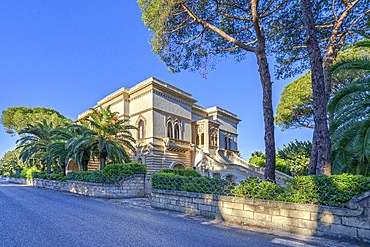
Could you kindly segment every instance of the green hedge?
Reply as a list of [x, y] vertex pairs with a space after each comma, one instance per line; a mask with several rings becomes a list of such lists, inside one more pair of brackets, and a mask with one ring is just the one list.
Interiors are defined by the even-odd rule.
[[281, 187], [274, 183], [269, 182], [267, 181], [263, 181], [260, 179], [255, 177], [251, 177], [237, 186], [234, 187], [232, 191], [232, 195], [245, 198], [267, 199], [270, 200], [280, 200], [278, 201], [284, 200], [284, 188]]
[[306, 176], [296, 177], [290, 181], [285, 189], [285, 194], [286, 200], [290, 202], [305, 203], [325, 205], [337, 207], [341, 206], [355, 196], [370, 190], [370, 178], [359, 175], [345, 174], [339, 174], [341, 175], [324, 176], [326, 175], [316, 176]]
[[230, 185], [228, 181], [216, 178], [203, 177], [195, 176], [183, 176], [167, 172], [160, 172], [152, 175], [151, 180], [152, 187], [155, 189], [170, 190], [177, 190], [182, 191], [202, 193], [213, 194], [222, 194], [226, 191], [230, 191]]
[[197, 171], [193, 169], [163, 169], [159, 172], [164, 173], [169, 173], [178, 175], [183, 176], [185, 176], [190, 177], [188, 176], [197, 177], [202, 177], [202, 175]]
[[214, 179], [206, 177], [188, 177], [166, 172], [161, 172], [152, 175], [152, 185], [153, 189], [173, 190], [213, 194], [235, 196], [245, 198], [251, 198], [280, 201], [291, 202], [305, 204], [313, 204], [337, 207], [341, 207], [353, 197], [370, 190], [370, 178], [359, 175], [346, 174], [327, 176], [323, 175], [319, 176], [298, 176], [290, 180], [285, 188], [271, 182], [263, 181], [258, 178], [250, 178], [238, 185], [228, 183], [226, 180], [218, 179]]
[[102, 183], [113, 184], [117, 183], [124, 178], [136, 174], [146, 174], [147, 170], [146, 165], [137, 163], [128, 163], [126, 164], [111, 164], [105, 166], [104, 170], [86, 171], [73, 171], [68, 174], [68, 180], [74, 180], [86, 182]]
[[48, 174], [45, 172], [32, 172], [32, 178], [46, 179], [51, 180], [55, 180], [63, 182], [67, 181], [68, 178], [62, 174], [53, 174], [55, 173]]

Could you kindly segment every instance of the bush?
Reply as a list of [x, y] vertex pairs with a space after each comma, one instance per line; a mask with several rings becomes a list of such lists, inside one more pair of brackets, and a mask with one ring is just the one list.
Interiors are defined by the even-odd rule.
[[46, 179], [51, 180], [55, 180], [63, 182], [67, 181], [68, 177], [63, 175], [64, 174], [54, 173], [48, 174], [45, 172], [33, 172], [32, 174], [32, 178]]
[[[290, 172], [291, 168], [284, 160], [280, 158], [276, 158], [276, 170], [277, 170], [284, 173], [288, 175], [292, 175], [291, 174]], [[266, 158], [263, 156], [252, 156], [249, 160], [248, 162], [257, 166], [261, 167], [265, 167], [266, 165]]]
[[24, 168], [21, 172], [20, 177], [21, 175], [21, 178], [31, 179], [33, 178], [32, 175], [34, 172], [38, 172], [38, 169], [36, 167], [32, 167], [30, 168]]
[[317, 204], [338, 207], [340, 207], [355, 196], [364, 192], [370, 190], [370, 179], [360, 175], [342, 174], [341, 175], [325, 176], [327, 175], [315, 176], [306, 176], [296, 177], [289, 182], [286, 188], [286, 200], [291, 202], [302, 203]]
[[252, 156], [249, 160], [248, 162], [257, 166], [261, 167], [265, 167], [266, 165], [266, 158], [259, 156]]
[[291, 168], [283, 159], [277, 158], [276, 159], [276, 170], [286, 174], [289, 175], [291, 175]]
[[183, 176], [175, 174], [168, 172], [160, 172], [152, 175], [151, 179], [152, 187], [155, 189], [170, 190], [174, 190], [192, 192], [211, 194], [216, 194], [220, 195], [230, 193], [233, 186], [228, 181], [217, 178], [213, 178], [198, 176]]
[[251, 177], [237, 186], [232, 190], [232, 194], [239, 197], [250, 198], [262, 199], [273, 200], [283, 201], [284, 199], [284, 188], [281, 187], [276, 184], [267, 181], [263, 181], [260, 179], [256, 177]]
[[273, 183], [262, 180], [258, 178], [250, 178], [236, 186], [225, 180], [215, 178], [203, 177], [188, 177], [175, 174], [168, 172], [160, 172], [152, 175], [151, 181], [153, 189], [173, 190], [193, 192], [222, 195], [232, 195], [244, 198], [252, 198], [291, 202], [305, 204], [313, 204], [337, 207], [343, 207], [345, 203], [355, 196], [370, 190], [370, 178], [358, 175], [346, 174], [327, 176], [323, 175], [319, 176], [299, 176], [290, 180], [285, 188]]
[[68, 180], [73, 180], [85, 182], [104, 183], [105, 183], [105, 174], [102, 172], [104, 171], [96, 170], [94, 171], [74, 171], [70, 172], [67, 174]]
[[103, 171], [105, 174], [112, 175], [112, 174], [117, 175], [121, 174], [125, 176], [130, 176], [134, 174], [145, 174], [147, 173], [147, 169], [145, 164], [135, 163], [128, 163], [126, 164], [112, 164], [106, 165]]
[[56, 180], [62, 182], [66, 182], [68, 178], [67, 176], [63, 176], [65, 175], [58, 173], [60, 174], [53, 173], [51, 174], [50, 174], [46, 176], [48, 178], [46, 179], [52, 180]]
[[45, 172], [33, 172], [32, 174], [32, 178], [46, 179], [47, 177], [47, 173]]
[[146, 165], [137, 163], [129, 163], [125, 164], [114, 164], [106, 165], [104, 170], [88, 171], [73, 171], [68, 174], [68, 180], [74, 180], [86, 182], [102, 183], [115, 184], [124, 178], [136, 174], [146, 174], [147, 170]]
[[196, 177], [202, 177], [202, 175], [197, 171], [193, 169], [163, 169], [159, 172], [164, 173], [169, 173], [178, 175], [182, 176], [191, 177], [189, 176]]

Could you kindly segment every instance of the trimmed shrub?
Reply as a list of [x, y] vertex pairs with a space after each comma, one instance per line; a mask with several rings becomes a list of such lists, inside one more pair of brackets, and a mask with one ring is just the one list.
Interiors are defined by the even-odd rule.
[[152, 187], [155, 189], [170, 190], [174, 190], [192, 192], [211, 194], [216, 194], [220, 195], [231, 191], [232, 187], [228, 181], [221, 179], [217, 178], [213, 178], [198, 176], [183, 176], [175, 174], [168, 172], [161, 172], [151, 175], [151, 181]]
[[196, 177], [202, 177], [202, 175], [197, 171], [193, 169], [163, 169], [159, 172], [164, 173], [169, 173], [182, 176], [191, 177], [189, 176]]
[[276, 184], [267, 181], [263, 181], [260, 179], [256, 177], [251, 177], [246, 180], [237, 186], [232, 190], [232, 194], [239, 197], [248, 198], [265, 199], [269, 200], [273, 200], [284, 201], [284, 188], [281, 187]]
[[64, 174], [60, 174], [54, 173], [48, 174], [45, 172], [33, 172], [32, 174], [32, 178], [46, 179], [51, 180], [55, 180], [63, 182], [67, 181], [68, 177], [63, 175]]
[[47, 175], [47, 173], [45, 172], [33, 172], [32, 174], [32, 178], [46, 179]]
[[359, 175], [345, 174], [336, 175], [328, 176], [324, 175], [316, 176], [306, 176], [296, 177], [289, 182], [286, 188], [286, 200], [291, 202], [326, 205], [329, 206], [340, 207], [345, 203], [355, 196], [370, 190], [370, 178]]
[[105, 183], [105, 174], [102, 172], [104, 171], [96, 170], [94, 171], [74, 171], [70, 172], [67, 174], [68, 180], [73, 180], [85, 182], [104, 183]]
[[125, 176], [130, 176], [134, 174], [145, 174], [147, 173], [147, 169], [145, 164], [135, 163], [128, 163], [126, 164], [112, 164], [106, 165], [103, 171], [105, 174], [112, 175], [112, 174], [117, 175], [121, 174]]
[[124, 178], [136, 174], [147, 174], [147, 169], [145, 164], [133, 163], [128, 163], [126, 164], [110, 164], [105, 166], [104, 170], [88, 171], [73, 171], [68, 173], [68, 180], [74, 180], [86, 182], [102, 183], [113, 184], [117, 183]]
[[322, 175], [320, 176], [298, 176], [290, 180], [286, 187], [281, 187], [276, 184], [262, 180], [258, 178], [250, 178], [238, 185], [231, 184], [227, 181], [218, 178], [183, 176], [167, 172], [160, 172], [152, 175], [151, 181], [153, 189], [173, 190], [211, 194], [224, 195], [231, 195], [244, 198], [252, 198], [270, 200], [291, 202], [305, 204], [313, 204], [337, 207], [343, 207], [345, 203], [355, 196], [370, 190], [370, 178], [359, 175], [345, 174], [329, 176]]
[[50, 174], [46, 176], [48, 178], [46, 179], [52, 180], [56, 180], [62, 182], [66, 182], [68, 178], [69, 177], [62, 175], [64, 174], [59, 174], [54, 173]]

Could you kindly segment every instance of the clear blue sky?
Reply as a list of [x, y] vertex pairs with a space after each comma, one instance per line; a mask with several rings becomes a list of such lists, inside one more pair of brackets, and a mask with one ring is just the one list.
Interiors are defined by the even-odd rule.
[[[242, 120], [239, 125], [239, 149], [244, 158], [248, 158], [251, 152], [264, 149], [263, 137], [264, 133], [262, 110], [262, 95], [256, 63], [254, 55], [243, 61], [238, 63], [231, 59], [219, 61], [214, 71], [210, 71], [206, 79], [199, 74], [185, 71], [177, 74], [170, 74], [164, 64], [152, 53], [148, 40], [151, 34], [141, 21], [141, 13], [135, 0], [81, 0], [77, 1], [67, 0], [52, 1], [48, 0], [0, 0], [0, 111], [15, 106], [52, 108], [72, 119], [76, 119], [78, 114], [95, 105], [97, 101], [123, 86], [130, 87], [152, 76], [165, 81], [192, 94], [199, 104], [205, 107], [217, 105], [234, 113]], [[294, 139], [305, 140], [311, 139], [312, 133], [308, 130], [293, 130], [282, 132], [276, 127], [276, 143], [278, 148]], [[17, 137], [10, 137], [1, 127], [0, 136], [0, 157], [7, 151], [14, 148]], [[273, 85], [273, 102], [276, 109], [283, 88], [290, 81], [275, 81]]]

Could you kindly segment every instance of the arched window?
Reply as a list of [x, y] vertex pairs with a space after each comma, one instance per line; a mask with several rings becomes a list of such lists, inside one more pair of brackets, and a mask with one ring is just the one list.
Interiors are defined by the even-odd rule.
[[201, 136], [201, 145], [204, 145], [204, 133], [202, 133]]
[[184, 165], [179, 163], [175, 165], [174, 164], [173, 169], [185, 169]]
[[235, 177], [232, 175], [230, 174], [225, 177], [225, 178], [227, 181], [232, 183], [235, 182]]
[[179, 124], [177, 123], [175, 123], [174, 128], [174, 138], [176, 139], [180, 139], [180, 131]]
[[228, 149], [228, 139], [225, 135], [224, 141], [224, 145], [225, 149]]
[[144, 121], [142, 120], [140, 120], [138, 126], [138, 139], [143, 139], [144, 137]]
[[231, 138], [228, 138], [228, 143], [229, 141], [228, 145], [229, 149], [233, 150], [232, 149], [232, 145], [231, 147], [232, 142]]
[[173, 132], [172, 123], [169, 121], [167, 124], [167, 137], [169, 138], [173, 138]]

